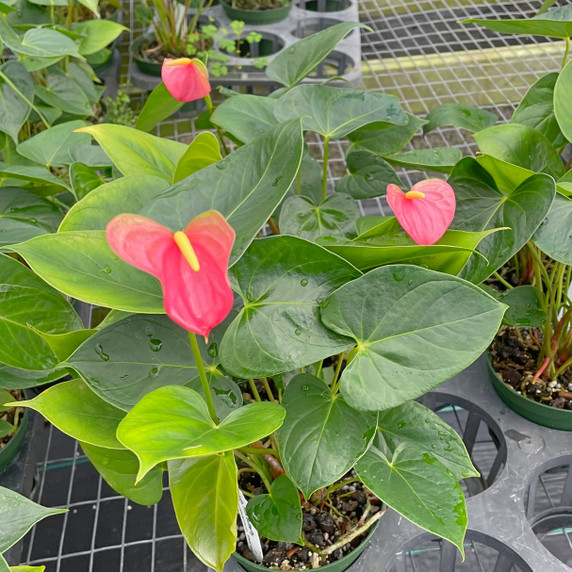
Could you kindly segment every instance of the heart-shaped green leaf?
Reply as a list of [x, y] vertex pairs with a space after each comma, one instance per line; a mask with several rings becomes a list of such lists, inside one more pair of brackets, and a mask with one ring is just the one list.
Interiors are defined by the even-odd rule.
[[[11, 137], [16, 145], [18, 142], [18, 135], [21, 128], [28, 118], [31, 108], [28, 102], [32, 102], [34, 97], [34, 86], [32, 78], [20, 62], [13, 60], [9, 60], [0, 67], [0, 130]], [[15, 91], [5, 78], [9, 80], [27, 100], [26, 102], [20, 94]]]
[[240, 257], [274, 211], [290, 187], [299, 167], [303, 150], [303, 140], [300, 121], [292, 121], [277, 126], [261, 137], [237, 150], [218, 162], [202, 169], [186, 179], [178, 183], [150, 203], [141, 213], [175, 230], [182, 229], [197, 215], [211, 209], [219, 210], [237, 233], [231, 256], [231, 266]]
[[2, 231], [0, 235], [0, 246], [21, 242], [46, 233], [55, 232], [64, 215], [64, 211], [53, 202], [38, 196], [34, 193], [20, 188], [9, 188], [3, 187], [0, 193], [0, 218], [2, 222]]
[[491, 127], [475, 134], [474, 137], [482, 153], [538, 173], [545, 173], [557, 179], [564, 173], [564, 167], [561, 159], [549, 140], [540, 133], [531, 127], [517, 123], [511, 123]]
[[122, 443], [136, 454], [140, 462], [137, 483], [152, 468], [158, 463], [169, 460], [213, 455], [245, 446], [271, 434], [282, 424], [285, 414], [284, 408], [276, 403], [266, 402], [251, 403], [231, 412], [224, 420], [217, 424], [210, 418], [205, 401], [197, 392], [186, 386], [163, 386], [144, 396], [126, 416], [118, 427], [117, 436]]
[[315, 491], [332, 483], [344, 475], [366, 451], [375, 432], [377, 415], [358, 411], [350, 407], [340, 394], [334, 395], [328, 386], [320, 379], [310, 374], [300, 374], [289, 382], [283, 397], [283, 404], [286, 410], [286, 417], [282, 426], [277, 433], [280, 456], [287, 474], [308, 499]]
[[396, 449], [390, 461], [378, 448], [371, 447], [355, 467], [359, 477], [370, 490], [386, 504], [422, 528], [452, 542], [464, 554], [463, 542], [468, 520], [463, 492], [453, 474], [433, 455], [403, 443]]
[[456, 199], [456, 213], [450, 228], [460, 230], [478, 232], [494, 228], [509, 227], [487, 237], [478, 245], [477, 250], [482, 256], [473, 255], [463, 270], [461, 276], [475, 283], [482, 282], [507, 261], [528, 242], [549, 211], [555, 195], [554, 179], [544, 174], [533, 175], [514, 188], [498, 187], [490, 173], [480, 166], [478, 162], [470, 158], [466, 158], [456, 166], [448, 181], [455, 191]]
[[342, 374], [340, 389], [347, 403], [356, 409], [371, 410], [384, 410], [400, 405], [425, 393], [470, 365], [486, 348], [497, 331], [506, 307], [496, 301], [477, 287], [459, 278], [414, 266], [400, 265], [389, 265], [374, 270], [338, 289], [323, 303], [321, 315], [324, 324], [339, 334], [353, 338], [357, 344], [353, 358]]
[[335, 188], [337, 192], [347, 193], [355, 199], [367, 199], [385, 195], [388, 184], [392, 183], [400, 186], [402, 183], [392, 166], [380, 157], [368, 151], [358, 149], [348, 153], [346, 158], [347, 164], [347, 168], [350, 174], [336, 181]]
[[59, 361], [49, 346], [37, 332], [60, 333], [83, 328], [80, 319], [66, 299], [46, 284], [24, 265], [5, 255], [0, 255], [0, 276], [2, 276], [2, 286], [0, 290], [0, 346], [0, 361], [8, 366], [30, 370], [48, 370], [54, 368]]
[[244, 306], [224, 335], [220, 348], [220, 358], [224, 369], [236, 377], [247, 378], [272, 375], [304, 366], [352, 347], [351, 341], [337, 335], [325, 328], [320, 321], [318, 311], [320, 302], [337, 288], [349, 280], [359, 277], [360, 273], [347, 262], [319, 246], [299, 238], [282, 235], [256, 240], [240, 261], [233, 267], [232, 272], [239, 293], [244, 301]]
[[7, 488], [0, 487], [0, 553], [4, 552], [19, 541], [32, 527], [36, 523], [49, 516], [67, 512], [66, 509], [59, 509], [43, 507]]
[[82, 38], [79, 47], [79, 52], [84, 56], [93, 54], [101, 50], [110, 44], [121, 35], [122, 32], [128, 30], [124, 26], [110, 19], [93, 19], [74, 23], [72, 28], [74, 32], [81, 34]]
[[461, 23], [474, 23], [483, 26], [487, 29], [506, 34], [522, 34], [560, 38], [568, 38], [572, 36], [572, 5], [566, 5], [547, 12], [539, 13], [531, 18], [513, 19], [482, 19], [474, 18], [461, 21]]
[[267, 77], [287, 87], [293, 87], [319, 65], [319, 64], [338, 44], [350, 31], [356, 28], [368, 28], [363, 24], [356, 22], [346, 21], [337, 24], [301, 40], [279, 53], [268, 65], [266, 69]]
[[559, 193], [556, 193], [554, 200], [548, 213], [545, 220], [540, 225], [533, 237], [534, 242], [545, 254], [558, 261], [568, 265], [572, 264], [572, 243], [571, 239], [572, 217], [572, 199]]
[[11, 27], [8, 23], [5, 17], [0, 19], [0, 38], [5, 45], [14, 53], [30, 57], [23, 60], [38, 58], [41, 59], [50, 58], [51, 61], [43, 62], [41, 67], [48, 67], [50, 64], [55, 63], [64, 56], [71, 56], [79, 59], [83, 59], [79, 53], [77, 44], [70, 38], [66, 35], [55, 30], [43, 27], [31, 27], [25, 32], [23, 36], [19, 36]]
[[560, 74], [554, 72], [541, 77], [528, 91], [515, 111], [511, 120], [512, 123], [517, 123], [531, 127], [547, 138], [554, 147], [558, 148], [566, 143], [556, 119], [554, 107], [555, 103], [555, 84]]
[[489, 287], [485, 289], [496, 299], [508, 305], [508, 308], [503, 319], [503, 323], [510, 326], [517, 327], [527, 327], [540, 328], [546, 323], [546, 312], [542, 310], [536, 287], [528, 285], [522, 285], [503, 292], [499, 292]]
[[34, 271], [53, 287], [70, 296], [89, 303], [129, 311], [148, 313], [164, 313], [163, 298], [159, 280], [122, 261], [113, 252], [107, 242], [104, 231], [71, 231], [62, 233], [43, 235], [10, 248], [22, 256]]
[[[167, 188], [168, 184], [164, 179], [150, 175], [129, 175], [101, 185], [72, 207], [62, 222], [58, 232], [81, 230], [105, 230], [107, 223], [116, 215], [127, 212], [136, 212]], [[137, 189], [137, 193], [133, 193], [134, 189]]]
[[354, 148], [361, 150], [367, 150], [376, 155], [383, 156], [399, 151], [410, 141], [413, 136], [427, 121], [419, 119], [414, 115], [406, 113], [407, 123], [404, 125], [394, 125], [390, 123], [372, 123], [352, 132], [348, 137]]
[[367, 124], [375, 122], [387, 122], [398, 125], [407, 125], [407, 117], [400, 105], [397, 97], [374, 92], [362, 92], [354, 90], [323, 85], [301, 85], [294, 88], [281, 97], [276, 104], [273, 112], [280, 122], [302, 117], [304, 130], [312, 131], [330, 139], [341, 139], [353, 131]]
[[440, 105], [431, 111], [427, 116], [428, 123], [423, 126], [423, 133], [426, 134], [437, 128], [447, 126], [455, 126], [472, 132], [476, 132], [494, 125], [498, 120], [497, 115], [488, 111], [472, 106], [455, 103], [446, 103]]
[[193, 552], [203, 563], [218, 572], [222, 572], [225, 563], [235, 549], [236, 543], [236, 520], [238, 509], [238, 492], [237, 467], [231, 452], [220, 455], [215, 455], [203, 458], [169, 462], [169, 482], [177, 521], [185, 539]]
[[248, 517], [261, 535], [274, 541], [302, 544], [302, 527], [303, 521], [301, 504], [298, 490], [289, 478], [285, 475], [280, 475], [272, 484], [269, 494], [258, 495], [250, 499], [247, 506]]
[[212, 116], [211, 121], [225, 130], [244, 143], [249, 143], [273, 127], [278, 123], [273, 112], [277, 101], [271, 98], [247, 94], [241, 94], [227, 99], [218, 106]]
[[296, 195], [290, 197], [284, 202], [280, 214], [279, 225], [282, 233], [298, 236], [310, 240], [314, 240], [320, 236], [332, 234], [346, 236], [355, 234], [355, 222], [359, 216], [359, 207], [354, 199], [344, 194], [332, 194], [319, 204], [315, 204], [312, 200], [302, 196]]
[[439, 148], [425, 149], [385, 155], [383, 156], [389, 163], [412, 169], [444, 173], [450, 173], [455, 165], [462, 159], [462, 153], [459, 149], [451, 147], [437, 147]]
[[107, 403], [90, 390], [82, 380], [73, 380], [57, 384], [47, 389], [33, 399], [19, 402], [20, 405], [33, 409], [39, 412], [63, 432], [81, 441], [100, 447], [112, 449], [121, 449], [125, 447], [116, 439], [116, 432], [119, 422], [126, 416], [123, 411]]
[[[106, 327], [86, 341], [71, 357], [66, 363], [80, 373], [92, 390], [109, 403], [128, 412], [145, 394], [165, 385], [186, 385], [198, 375], [187, 332], [165, 316], [134, 315]], [[213, 361], [203, 343], [199, 340], [202, 355], [208, 365]]]
[[220, 145], [215, 135], [210, 132], [202, 132], [195, 137], [179, 161], [176, 168], [173, 180], [175, 183], [180, 181], [205, 167], [222, 159], [220, 149]]
[[187, 149], [186, 145], [172, 140], [160, 138], [126, 126], [110, 124], [100, 124], [83, 128], [81, 133], [88, 133], [93, 136], [123, 175], [150, 175], [162, 178], [171, 183], [174, 175], [177, 164]]
[[378, 430], [386, 445], [392, 452], [396, 450], [400, 444], [405, 443], [407, 447], [415, 447], [433, 456], [453, 474], [457, 480], [480, 476], [473, 465], [462, 440], [456, 432], [436, 414], [426, 407], [415, 401], [409, 401], [397, 407], [379, 413], [378, 424]]
[[135, 455], [127, 450], [121, 450], [104, 448], [81, 442], [80, 444], [85, 454], [106, 482], [110, 486], [121, 495], [136, 503], [143, 505], [152, 505], [158, 503], [162, 497], [163, 487], [163, 470], [158, 467], [153, 469], [136, 485], [135, 481], [139, 464]]

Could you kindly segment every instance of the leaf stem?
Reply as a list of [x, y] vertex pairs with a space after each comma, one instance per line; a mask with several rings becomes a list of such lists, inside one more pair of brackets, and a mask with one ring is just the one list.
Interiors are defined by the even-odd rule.
[[251, 390], [256, 401], [258, 402], [262, 401], [253, 379], [249, 379], [248, 382]]
[[346, 543], [351, 542], [355, 538], [367, 531], [371, 526], [383, 516], [387, 509], [385, 509], [376, 513], [361, 526], [357, 528], [347, 536], [343, 536], [335, 543], [323, 550], [319, 551], [319, 555], [326, 556], [333, 553], [338, 549], [343, 547]]
[[276, 400], [271, 389], [267, 378], [266, 377], [262, 377], [261, 379], [268, 397], [269, 398], [271, 402], [276, 402]]
[[345, 352], [343, 352], [338, 355], [338, 360], [336, 364], [336, 368], [334, 373], [334, 377], [331, 384], [331, 389], [334, 394], [336, 394], [338, 390], [339, 386], [339, 381], [341, 369], [345, 354]]
[[568, 58], [570, 47], [570, 38], [568, 37], [565, 38], [566, 44], [565, 51], [562, 64], [562, 70], [565, 66]]
[[[229, 151], [224, 140], [220, 127], [216, 126], [215, 125], [218, 140], [225, 153], [225, 156], [229, 154]], [[203, 98], [212, 117], [214, 110], [214, 106], [210, 94], [208, 94]], [[210, 122], [210, 117], [209, 120]]]
[[279, 456], [279, 452], [277, 450], [269, 448], [261, 448], [245, 446], [240, 448], [240, 452], [251, 454], [262, 455], [268, 454], [277, 457]]
[[322, 197], [322, 201], [326, 200], [327, 190], [327, 169], [328, 165], [329, 147], [329, 137], [325, 136], [324, 139], [324, 144], [323, 167], [323, 178]]
[[495, 271], [493, 274], [494, 279], [498, 281], [504, 286], [509, 289], [513, 289], [513, 286], [502, 277], [498, 271]]
[[189, 337], [193, 354], [198, 371], [201, 384], [210, 415], [215, 424], [220, 423], [216, 413], [204, 365], [200, 352], [197, 339], [195, 333], [189, 331]]

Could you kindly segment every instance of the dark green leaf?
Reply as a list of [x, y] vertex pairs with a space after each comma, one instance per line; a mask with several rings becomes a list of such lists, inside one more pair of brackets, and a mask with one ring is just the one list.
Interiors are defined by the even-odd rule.
[[[31, 108], [29, 104], [9, 85], [3, 77], [0, 77], [0, 130], [11, 137], [16, 145], [18, 142], [18, 135], [21, 128], [28, 118]], [[0, 67], [0, 72], [8, 78], [27, 99], [31, 103], [34, 97], [34, 87], [32, 78], [20, 62], [13, 60], [9, 60]]]
[[494, 125], [498, 120], [497, 115], [488, 111], [472, 106], [455, 103], [448, 103], [440, 105], [431, 111], [427, 116], [428, 123], [423, 126], [423, 133], [426, 134], [437, 128], [447, 126], [455, 126], [472, 132], [476, 132]]
[[[240, 387], [233, 381], [216, 370], [213, 370], [209, 382], [209, 386], [213, 400], [216, 413], [219, 418], [225, 418], [235, 409], [239, 408], [243, 404], [242, 391]], [[186, 385], [197, 392], [204, 397], [200, 378], [196, 377]]]
[[70, 77], [57, 67], [51, 73], [47, 74], [46, 80], [46, 86], [40, 85], [35, 86], [36, 95], [45, 103], [50, 106], [64, 110], [72, 115], [76, 115], [82, 117], [87, 117], [93, 115], [93, 109], [89, 98], [79, 85]]
[[552, 258], [560, 262], [568, 265], [572, 264], [572, 198], [563, 196], [561, 193], [556, 193], [554, 200], [546, 217], [542, 222], [533, 237], [534, 243], [546, 254]]
[[[162, 81], [151, 93], [147, 98], [136, 122], [135, 128], [145, 132], [149, 132], [160, 122], [168, 118], [182, 107], [185, 104], [173, 98]], [[138, 5], [137, 8], [143, 8], [143, 5]]]
[[389, 163], [394, 164], [411, 169], [444, 173], [450, 173], [455, 165], [462, 159], [462, 153], [459, 149], [451, 147], [439, 147], [441, 148], [424, 149], [395, 154], [390, 154], [383, 156]]
[[527, 285], [522, 285], [503, 292], [499, 292], [489, 287], [485, 290], [498, 300], [508, 305], [503, 321], [506, 325], [516, 327], [527, 327], [540, 328], [546, 323], [546, 312], [542, 310], [537, 291], [535, 287]]
[[106, 182], [105, 178], [98, 173], [98, 169], [91, 167], [79, 162], [75, 162], [70, 165], [69, 172], [70, 181], [72, 185], [73, 191], [79, 201], [93, 190]]
[[23, 389], [40, 386], [46, 383], [60, 379], [69, 374], [64, 370], [29, 370], [16, 368], [12, 368], [0, 363], [0, 388], [11, 389]]

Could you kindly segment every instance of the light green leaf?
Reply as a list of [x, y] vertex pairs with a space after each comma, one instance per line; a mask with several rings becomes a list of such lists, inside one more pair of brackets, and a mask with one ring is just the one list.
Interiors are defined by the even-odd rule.
[[161, 468], [154, 468], [136, 485], [135, 480], [138, 469], [138, 461], [135, 455], [129, 451], [104, 448], [81, 442], [80, 444], [85, 454], [110, 487], [133, 502], [143, 505], [152, 505], [157, 503], [161, 500], [163, 489], [163, 472]]
[[218, 572], [222, 572], [225, 562], [236, 548], [236, 521], [238, 509], [238, 492], [237, 467], [231, 452], [220, 455], [215, 455], [203, 458], [169, 462], [169, 482], [177, 521], [187, 543], [195, 555], [205, 564]]
[[368, 488], [386, 504], [422, 528], [451, 542], [464, 554], [463, 542], [468, 520], [463, 492], [452, 473], [433, 455], [404, 443], [396, 449], [390, 461], [378, 448], [372, 447], [357, 464], [355, 468], [360, 478]]
[[92, 329], [83, 329], [75, 331], [58, 334], [49, 334], [41, 332], [37, 332], [48, 344], [53, 351], [60, 362], [66, 360], [77, 348], [81, 344], [98, 330]]
[[462, 153], [459, 149], [451, 147], [439, 147], [441, 148], [424, 149], [395, 154], [384, 155], [385, 160], [390, 163], [411, 169], [444, 173], [450, 173], [455, 165], [462, 159]]
[[[53, 194], [57, 194], [65, 190], [69, 190], [69, 187], [65, 181], [55, 176], [47, 168], [31, 165], [7, 165], [0, 162], [0, 175], [2, 178], [26, 181], [35, 185], [41, 185], [45, 184], [55, 187]], [[30, 188], [36, 193], [37, 186]]]
[[331, 139], [343, 138], [356, 129], [373, 122], [387, 122], [398, 125], [407, 125], [407, 117], [400, 105], [397, 97], [380, 93], [360, 91], [323, 85], [300, 85], [291, 90], [279, 99], [274, 109], [275, 116], [281, 121], [302, 118], [304, 130], [313, 131]]
[[[554, 87], [554, 114], [558, 124], [564, 136], [568, 141], [572, 141], [572, 113], [570, 107], [569, 99], [566, 95], [569, 91], [572, 85], [572, 66], [569, 61], [559, 75]], [[569, 22], [570, 29], [572, 34], [572, 22]], [[571, 18], [572, 20], [572, 11]]]
[[196, 391], [184, 386], [164, 386], [144, 396], [126, 416], [120, 424], [117, 433], [118, 439], [138, 456], [140, 463], [137, 482], [152, 468], [163, 461], [213, 455], [245, 446], [271, 434], [282, 424], [285, 414], [284, 408], [276, 403], [266, 402], [250, 403], [232, 412], [223, 420], [217, 424], [210, 418], [205, 401]]
[[455, 103], [448, 103], [440, 105], [431, 111], [427, 116], [428, 123], [423, 126], [423, 133], [426, 134], [437, 128], [447, 126], [455, 126], [472, 132], [476, 132], [494, 125], [498, 120], [497, 115], [488, 111], [472, 106]]
[[300, 238], [282, 235], [256, 240], [232, 270], [236, 288], [244, 301], [244, 306], [224, 334], [219, 353], [223, 368], [236, 377], [249, 378], [276, 374], [304, 366], [345, 350], [351, 347], [351, 341], [340, 337], [323, 327], [319, 319], [319, 303], [337, 288], [349, 280], [358, 277], [360, 273], [347, 262], [319, 246]]
[[31, 408], [39, 412], [63, 432], [81, 441], [100, 447], [112, 449], [123, 449], [124, 447], [116, 438], [117, 427], [125, 415], [123, 411], [107, 403], [90, 390], [84, 382], [78, 379], [70, 381], [59, 383], [47, 389], [33, 399], [17, 402], [22, 406]]
[[148, 96], [135, 124], [135, 128], [142, 131], [147, 132], [151, 131], [158, 123], [168, 118], [185, 104], [173, 98], [162, 81]]
[[340, 288], [326, 299], [322, 307], [321, 316], [325, 325], [339, 334], [353, 338], [357, 346], [352, 359], [342, 374], [340, 389], [349, 406], [364, 410], [384, 410], [400, 405], [425, 393], [470, 365], [487, 347], [498, 329], [506, 307], [496, 301], [476, 286], [452, 276], [414, 266], [402, 265], [389, 265], [374, 270]]
[[195, 137], [179, 161], [176, 168], [173, 180], [174, 184], [198, 171], [222, 159], [219, 142], [214, 134], [210, 132], [202, 132]]
[[307, 499], [317, 490], [333, 483], [347, 473], [367, 449], [375, 432], [377, 415], [357, 411], [349, 406], [341, 395], [334, 395], [323, 381], [310, 374], [300, 374], [290, 381], [283, 397], [283, 404], [286, 410], [286, 419], [277, 434], [280, 457], [288, 475], [302, 492]]
[[79, 47], [79, 52], [84, 56], [90, 55], [104, 48], [113, 42], [124, 31], [128, 29], [118, 23], [108, 19], [101, 19], [99, 20], [87, 20], [80, 22], [75, 22], [72, 28], [74, 32], [81, 34], [82, 38]]
[[21, 255], [35, 272], [56, 289], [67, 295], [92, 304], [128, 311], [147, 313], [164, 313], [163, 298], [159, 280], [122, 261], [113, 252], [107, 242], [104, 231], [71, 231], [61, 233], [44, 235], [10, 247]]
[[[42, 27], [33, 27], [27, 30], [22, 37], [15, 33], [7, 22], [5, 18], [0, 18], [0, 38], [5, 45], [12, 51], [18, 54], [32, 58], [50, 58], [53, 60], [47, 64], [54, 63], [65, 56], [77, 57], [79, 59], [83, 59], [79, 53], [77, 44], [66, 35], [54, 30]], [[41, 67], [46, 67], [46, 62], [42, 62]], [[32, 71], [29, 67], [27, 71]]]
[[172, 182], [177, 163], [186, 151], [186, 145], [178, 142], [153, 136], [136, 129], [120, 125], [108, 124], [100, 124], [83, 128], [80, 132], [92, 135], [111, 159], [123, 175], [152, 175]]

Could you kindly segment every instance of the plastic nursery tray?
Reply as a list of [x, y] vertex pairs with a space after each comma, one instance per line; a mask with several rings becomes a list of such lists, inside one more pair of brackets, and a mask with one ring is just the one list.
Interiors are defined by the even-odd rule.
[[[281, 22], [269, 25], [245, 26], [243, 36], [246, 37], [250, 31], [260, 32], [267, 44], [271, 43], [274, 53], [262, 56], [269, 62], [282, 52], [300, 39], [343, 21], [359, 21], [357, 0], [307, 0], [302, 0], [293, 6], [287, 19]], [[304, 83], [320, 83], [329, 78], [339, 77], [344, 79], [330, 82], [334, 85], [346, 85], [348, 81], [357, 87], [361, 80], [361, 50], [360, 29], [355, 29], [338, 44], [336, 48]], [[231, 57], [226, 65], [229, 71], [227, 75], [220, 77], [210, 77], [211, 84], [230, 86], [261, 86], [271, 88], [279, 86], [264, 75], [264, 70], [255, 67], [254, 62], [257, 56], [256, 45], [253, 45], [253, 58], [243, 58]], [[147, 91], [154, 89], [160, 83], [160, 78], [143, 74], [133, 62], [130, 67], [130, 75], [133, 85]], [[209, 9], [203, 13], [213, 18], [218, 26], [229, 29], [230, 20], [219, 5]], [[305, 9], [305, 5], [314, 9]]]

